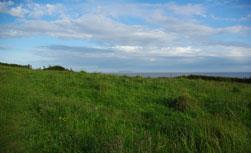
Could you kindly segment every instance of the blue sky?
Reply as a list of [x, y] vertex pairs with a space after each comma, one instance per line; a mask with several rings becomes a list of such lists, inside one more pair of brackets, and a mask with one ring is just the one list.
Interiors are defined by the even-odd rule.
[[130, 0], [107, 1], [84, 0], [86, 1], [76, 0], [17, 0], [13, 1], [5, 0], [0, 0], [0, 61], [10, 63], [31, 64], [34, 68], [51, 65], [61, 65], [76, 70], [80, 70], [106, 72], [118, 72], [122, 71], [139, 72], [230, 72], [251, 71], [251, 2], [242, 0], [219, 0], [192, 1], [140, 0], [136, 1]]

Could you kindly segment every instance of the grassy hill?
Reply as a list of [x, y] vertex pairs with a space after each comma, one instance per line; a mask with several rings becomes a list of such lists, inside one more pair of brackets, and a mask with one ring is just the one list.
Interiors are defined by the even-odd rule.
[[33, 70], [28, 68], [5, 65], [0, 65], [0, 153], [19, 152], [35, 153], [44, 152], [62, 153], [67, 152], [72, 153], [84, 152], [89, 153], [100, 152], [104, 153], [113, 152], [129, 153], [133, 152], [151, 153], [160, 152], [204, 153], [202, 152], [246, 153], [251, 152], [251, 84], [225, 80], [218, 81], [214, 79], [210, 80], [182, 78], [149, 78], [118, 76], [105, 74], [49, 70]]

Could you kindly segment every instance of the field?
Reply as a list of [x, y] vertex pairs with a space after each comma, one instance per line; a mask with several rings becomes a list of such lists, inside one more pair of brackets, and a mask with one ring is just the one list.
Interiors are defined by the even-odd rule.
[[198, 78], [194, 79], [184, 77], [174, 78], [153, 78], [131, 77], [94, 73], [48, 70], [33, 70], [29, 68], [4, 65], [0, 65], [0, 153], [7, 153], [37, 153], [41, 152], [62, 153], [78, 153], [82, 152], [91, 153], [107, 153], [111, 152], [126, 153], [159, 153], [163, 152], [184, 153], [206, 152], [229, 153], [251, 153], [251, 84], [232, 80], [217, 79], [207, 80]]

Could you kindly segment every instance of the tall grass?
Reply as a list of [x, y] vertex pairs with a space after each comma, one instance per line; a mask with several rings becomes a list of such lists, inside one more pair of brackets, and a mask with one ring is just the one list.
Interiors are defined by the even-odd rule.
[[224, 81], [180, 78], [149, 78], [118, 76], [93, 73], [79, 73], [68, 71], [52, 71], [34, 70], [0, 65], [0, 152], [6, 153], [11, 152], [25, 152], [29, 153], [38, 152], [84, 152], [89, 153], [102, 152], [123, 152], [127, 153], [140, 152], [175, 152], [200, 153], [205, 152], [246, 153], [251, 152], [251, 84], [228, 81]]

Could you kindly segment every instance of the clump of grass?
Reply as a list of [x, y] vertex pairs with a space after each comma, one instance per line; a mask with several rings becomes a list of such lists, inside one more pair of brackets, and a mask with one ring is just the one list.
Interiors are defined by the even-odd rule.
[[240, 89], [238, 87], [234, 86], [232, 90], [232, 92], [237, 93], [241, 92], [240, 91]]
[[170, 107], [173, 108], [178, 111], [183, 112], [184, 112], [190, 109], [192, 106], [194, 102], [194, 99], [187, 93], [183, 93], [183, 94], [179, 96], [171, 102], [169, 104]]

